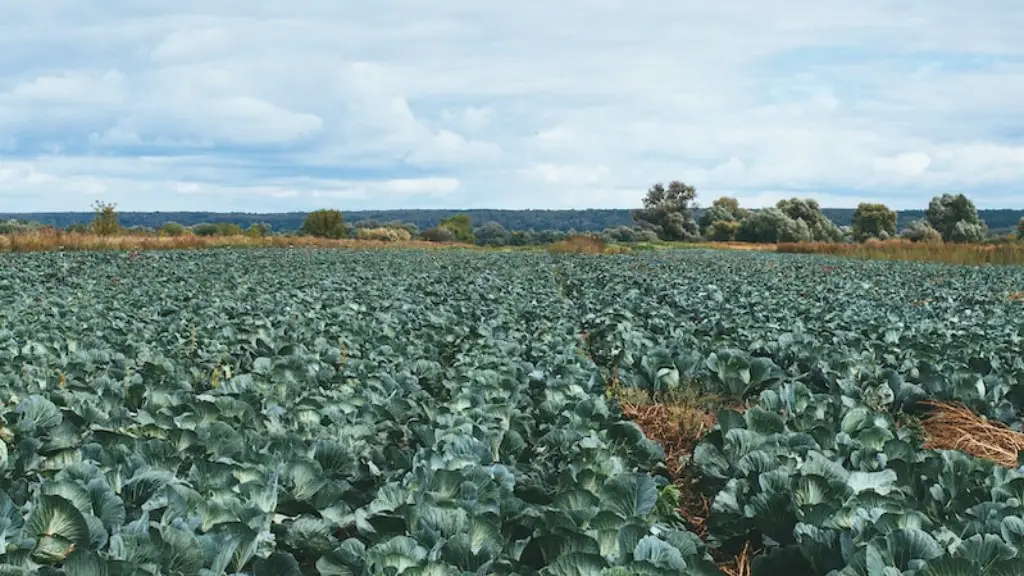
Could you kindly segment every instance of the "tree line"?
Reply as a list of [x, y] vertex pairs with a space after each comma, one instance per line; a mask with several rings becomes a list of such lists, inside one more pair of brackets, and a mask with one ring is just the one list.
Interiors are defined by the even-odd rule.
[[[697, 192], [694, 187], [678, 181], [671, 181], [667, 187], [659, 183], [650, 188], [643, 200], [643, 208], [633, 211], [634, 219], [642, 229], [651, 230], [663, 241], [689, 241], [698, 240], [767, 243], [865, 241], [871, 239], [887, 240], [897, 235], [897, 213], [881, 203], [861, 203], [853, 212], [849, 226], [840, 226], [826, 217], [816, 200], [796, 197], [781, 200], [774, 206], [757, 210], [742, 208], [734, 197], [719, 197], [698, 218], [692, 208]], [[932, 198], [921, 219], [911, 220], [899, 236], [915, 241], [942, 241], [958, 243], [982, 242], [993, 236], [972, 201], [964, 195], [947, 193]], [[1016, 222], [1016, 236], [1020, 237], [1024, 228], [1024, 216]]]
[[744, 209], [734, 197], [719, 197], [706, 207], [697, 206], [697, 189], [677, 180], [666, 185], [658, 183], [649, 188], [642, 199], [642, 208], [631, 210], [470, 210], [459, 212], [432, 210], [349, 212], [326, 208], [308, 213], [269, 214], [159, 213], [118, 213], [114, 204], [96, 202], [91, 214], [62, 213], [34, 214], [32, 219], [0, 214], [0, 233], [18, 233], [54, 226], [70, 232], [113, 234], [229, 236], [240, 235], [259, 237], [277, 234], [295, 234], [334, 238], [352, 238], [388, 241], [417, 239], [438, 242], [456, 242], [495, 246], [520, 246], [549, 244], [577, 234], [590, 234], [612, 243], [712, 241], [768, 243], [801, 242], [859, 242], [874, 238], [883, 240], [899, 236], [915, 241], [980, 242], [1009, 236], [1024, 237], [1024, 210], [980, 210], [963, 194], [945, 194], [932, 198], [926, 210], [896, 212], [879, 203], [861, 203], [855, 210], [822, 209], [815, 200], [796, 197], [779, 201], [775, 206], [759, 209]]

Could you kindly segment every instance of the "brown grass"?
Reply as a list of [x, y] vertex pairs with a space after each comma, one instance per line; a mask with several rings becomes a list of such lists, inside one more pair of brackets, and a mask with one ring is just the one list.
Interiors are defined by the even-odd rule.
[[692, 452], [694, 447], [702, 435], [714, 426], [715, 416], [709, 411], [687, 405], [671, 404], [635, 404], [623, 403], [622, 408], [625, 415], [640, 426], [648, 438], [657, 442], [662, 446], [666, 454], [666, 466], [673, 477], [680, 478], [683, 474], [682, 458]]
[[232, 236], [204, 236], [188, 235], [175, 237], [150, 235], [127, 235], [107, 236], [47, 231], [20, 234], [0, 235], [0, 252], [83, 251], [126, 250], [182, 250], [232, 247], [237, 248], [277, 247], [320, 248], [428, 248], [467, 247], [457, 243], [441, 243], [407, 240], [390, 241], [366, 239], [328, 239], [303, 236], [270, 236], [266, 237]]
[[[633, 389], [623, 389], [620, 398], [620, 404], [625, 415], [640, 426], [646, 437], [659, 443], [666, 453], [665, 464], [680, 495], [677, 511], [690, 525], [693, 532], [702, 539], [707, 537], [706, 520], [710, 513], [711, 502], [697, 487], [694, 471], [684, 464], [702, 436], [714, 427], [716, 410], [725, 405], [724, 401], [718, 397], [701, 394], [695, 390], [674, 395], [662, 403], [653, 403], [647, 394]], [[751, 576], [751, 561], [755, 553], [748, 541], [738, 555], [715, 552], [716, 565], [726, 576]], [[743, 406], [729, 406], [735, 410], [744, 411]]]
[[618, 245], [610, 245], [600, 238], [588, 235], [573, 235], [562, 241], [555, 242], [548, 248], [549, 252], [565, 254], [610, 254], [627, 253], [632, 251], [630, 248]]
[[800, 242], [778, 244], [777, 251], [787, 253], [820, 254], [878, 260], [900, 260], [965, 264], [1024, 265], [1024, 242], [1010, 242], [995, 244], [962, 244], [935, 242], [912, 242], [903, 238], [884, 241], [871, 241], [860, 244]]
[[920, 422], [925, 433], [926, 441], [925, 447], [931, 449], [956, 450], [975, 457], [985, 459], [1007, 468], [1018, 468], [1018, 453], [1024, 449], [1024, 433], [1014, 431], [1000, 422], [990, 420], [976, 414], [964, 405], [957, 403], [925, 402], [931, 410], [930, 414]]

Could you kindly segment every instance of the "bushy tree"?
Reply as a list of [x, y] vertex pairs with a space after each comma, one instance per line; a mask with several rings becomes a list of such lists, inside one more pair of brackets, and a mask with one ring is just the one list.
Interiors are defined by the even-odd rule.
[[91, 224], [92, 232], [97, 235], [106, 236], [116, 235], [121, 232], [118, 213], [116, 211], [116, 205], [112, 203], [105, 203], [101, 201], [96, 201], [93, 206], [95, 214]]
[[808, 228], [809, 240], [820, 242], [842, 242], [842, 233], [837, 226], [822, 213], [818, 202], [812, 199], [791, 198], [782, 200], [777, 203], [776, 207], [792, 219], [803, 221]]
[[709, 240], [716, 242], [729, 242], [735, 240], [741, 225], [741, 221], [735, 220], [716, 220], [711, 224], [709, 228], [703, 231], [702, 235]]
[[414, 223], [402, 222], [398, 223], [396, 227], [404, 229], [409, 232], [411, 238], [417, 238], [420, 234], [420, 228]]
[[890, 238], [896, 234], [897, 214], [885, 205], [878, 203], [860, 203], [854, 213], [852, 219], [852, 228], [854, 240], [862, 242], [870, 238], [886, 239]]
[[726, 241], [733, 240], [739, 227], [739, 221], [749, 216], [750, 212], [740, 207], [738, 202], [735, 198], [727, 197], [720, 197], [714, 201], [711, 207], [704, 211], [699, 221], [700, 234], [706, 238], [716, 241]]
[[612, 243], [626, 243], [649, 242], [654, 242], [658, 241], [658, 237], [652, 230], [625, 226], [619, 226], [606, 229], [601, 233], [601, 237], [605, 242]]
[[300, 233], [307, 235], [324, 238], [337, 239], [344, 238], [348, 232], [342, 212], [334, 209], [319, 209], [308, 214], [300, 229]]
[[930, 226], [940, 233], [943, 240], [951, 242], [971, 242], [983, 240], [988, 232], [985, 224], [980, 218], [974, 203], [963, 194], [944, 194], [932, 198], [925, 216]]
[[763, 243], [798, 242], [812, 240], [810, 228], [805, 220], [792, 218], [777, 206], [765, 209], [756, 211], [740, 222], [736, 235], [737, 239], [744, 242]]
[[694, 219], [690, 205], [696, 197], [696, 189], [692, 186], [676, 181], [671, 181], [666, 189], [660, 182], [650, 188], [643, 200], [643, 209], [633, 211], [633, 220], [643, 227], [654, 231], [660, 240], [671, 241], [682, 241], [694, 239], [699, 232], [697, 224]]
[[476, 244], [483, 246], [506, 246], [509, 242], [509, 234], [507, 230], [497, 222], [491, 221], [474, 230], [474, 237]]
[[43, 229], [43, 227], [40, 223], [18, 219], [9, 219], [5, 221], [0, 221], [0, 235], [13, 234], [20, 234], [24, 233], [37, 232]]
[[1016, 226], [1017, 240], [1024, 240], [1024, 216], [1018, 222]]
[[916, 242], [942, 242], [942, 235], [936, 230], [925, 220], [914, 220], [908, 224], [908, 227], [902, 232], [901, 236], [906, 239]]
[[959, 221], [954, 226], [948, 240], [954, 243], [975, 243], [984, 241], [987, 235], [987, 227], [982, 223], [971, 223], [963, 221]]
[[245, 230], [245, 235], [252, 238], [261, 238], [269, 236], [271, 233], [271, 225], [267, 223], [253, 223]]
[[428, 228], [421, 233], [421, 237], [424, 241], [444, 243], [445, 242], [451, 242], [455, 240], [455, 234], [449, 229], [441, 227], [435, 227], [433, 228]]
[[196, 225], [192, 227], [192, 233], [197, 236], [238, 236], [244, 233], [242, 229], [238, 224], [221, 222], [219, 223], [205, 223]]
[[465, 214], [457, 214], [442, 220], [439, 227], [449, 230], [452, 234], [455, 242], [470, 243], [474, 243], [474, 237], [472, 221], [470, 216]]
[[159, 227], [158, 232], [159, 236], [178, 237], [184, 236], [189, 233], [189, 229], [177, 222], [167, 222]]

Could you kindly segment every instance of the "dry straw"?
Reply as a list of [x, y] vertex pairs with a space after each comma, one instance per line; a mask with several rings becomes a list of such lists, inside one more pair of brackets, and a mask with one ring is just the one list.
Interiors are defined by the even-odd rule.
[[958, 403], [924, 402], [932, 411], [922, 422], [926, 437], [925, 449], [955, 450], [979, 458], [989, 460], [1003, 467], [1018, 468], [1018, 453], [1024, 449], [1024, 433], [1014, 431], [1001, 422], [993, 421], [976, 414], [964, 405]]
[[[640, 403], [622, 402], [621, 406], [624, 414], [642, 429], [646, 437], [659, 443], [666, 453], [666, 466], [680, 492], [680, 501], [677, 510], [690, 524], [695, 534], [703, 539], [707, 536], [706, 520], [710, 513], [710, 501], [696, 489], [692, 476], [684, 464], [700, 438], [715, 425], [715, 416], [711, 410], [685, 404], [669, 403]], [[717, 567], [728, 576], [751, 576], [751, 560], [755, 554], [748, 541], [739, 554], [734, 556], [725, 554], [716, 555]]]

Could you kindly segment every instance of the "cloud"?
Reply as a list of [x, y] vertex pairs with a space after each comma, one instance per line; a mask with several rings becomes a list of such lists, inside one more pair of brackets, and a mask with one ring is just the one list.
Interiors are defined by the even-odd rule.
[[312, 0], [288, 3], [254, 0], [243, 10], [227, 0], [82, 3], [54, 0], [11, 5], [0, 26], [0, 211], [83, 210], [98, 196], [128, 209], [297, 210], [328, 204], [345, 209], [416, 207], [634, 207], [652, 183], [679, 178], [697, 186], [702, 204], [727, 193], [756, 208], [790, 196], [812, 196], [827, 206], [851, 206], [868, 199], [902, 209], [922, 207], [937, 193], [966, 192], [982, 207], [1024, 207], [1024, 45], [1019, 40], [1024, 14], [1011, 0], [930, 2], [926, 11], [876, 0], [855, 3], [741, 0], [721, 6], [693, 0], [637, 3], [614, 0], [506, 5], [444, 0], [427, 6], [410, 0], [391, 0], [386, 7]]

